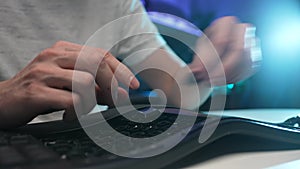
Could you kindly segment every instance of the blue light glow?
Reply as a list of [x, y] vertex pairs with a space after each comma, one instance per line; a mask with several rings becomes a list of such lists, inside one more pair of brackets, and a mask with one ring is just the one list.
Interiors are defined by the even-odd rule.
[[227, 87], [230, 91], [231, 90], [233, 89], [235, 85], [233, 84], [228, 84]]
[[300, 18], [296, 18], [298, 19], [291, 19], [287, 20], [283, 23], [282, 24], [275, 27], [273, 28], [274, 32], [272, 33], [273, 37], [269, 37], [271, 38], [270, 41], [272, 45], [272, 48], [276, 50], [280, 50], [282, 52], [287, 52], [289, 53], [298, 51], [300, 47]]

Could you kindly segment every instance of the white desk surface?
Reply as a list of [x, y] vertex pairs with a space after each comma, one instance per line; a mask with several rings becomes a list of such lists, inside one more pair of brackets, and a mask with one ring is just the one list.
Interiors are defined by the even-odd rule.
[[[204, 162], [187, 167], [189, 169], [251, 169], [259, 169], [263, 168], [272, 169], [300, 169], [300, 150], [291, 150], [289, 151], [283, 151], [261, 152], [249, 152], [230, 154], [214, 158]], [[294, 117], [300, 115], [300, 109], [246, 109], [244, 110], [227, 110], [223, 112], [209, 112], [215, 114], [221, 114], [224, 116], [230, 116], [246, 118], [254, 120], [262, 121], [266, 121], [276, 123], [281, 123], [289, 118]]]
[[200, 164], [196, 164], [186, 168], [187, 169], [259, 169], [263, 168], [272, 169], [299, 169], [300, 167], [300, 150], [292, 150], [290, 151], [277, 151], [273, 152], [245, 153], [239, 153], [221, 156], [201, 163]]

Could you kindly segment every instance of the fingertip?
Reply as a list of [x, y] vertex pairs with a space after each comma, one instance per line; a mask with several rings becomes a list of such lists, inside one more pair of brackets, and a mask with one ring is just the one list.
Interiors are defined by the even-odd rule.
[[131, 78], [130, 76], [130, 88], [133, 89], [138, 89], [140, 85], [140, 84], [136, 77], [132, 76]]
[[137, 79], [137, 78], [133, 76], [131, 77], [130, 78], [130, 88], [132, 89], [136, 89], [140, 87], [140, 83]]

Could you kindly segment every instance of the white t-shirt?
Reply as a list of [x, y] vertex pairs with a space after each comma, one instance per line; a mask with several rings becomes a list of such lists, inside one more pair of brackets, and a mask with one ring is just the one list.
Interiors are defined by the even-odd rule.
[[[84, 44], [94, 32], [106, 26], [103, 32], [99, 33], [101, 44], [98, 46], [109, 49], [114, 45], [110, 52], [118, 58], [123, 59], [137, 51], [149, 48], [159, 48], [166, 44], [158, 34], [148, 34], [140, 36], [131, 36], [143, 32], [157, 32], [156, 28], [146, 15], [139, 17], [134, 17], [133, 20], [124, 20], [121, 22], [117, 22], [117, 26], [113, 23], [120, 18], [130, 15], [145, 12], [139, 0], [58, 0], [51, 0], [47, 1], [35, 0], [8, 0], [1, 2], [0, 7], [0, 77], [0, 81], [10, 79], [22, 69], [35, 57], [43, 50], [50, 47], [56, 42], [61, 40], [68, 41], [75, 43]], [[145, 53], [145, 55], [132, 58], [126, 62], [130, 67], [130, 64], [136, 64], [146, 58], [150, 53]], [[59, 118], [61, 114], [56, 113], [48, 115], [40, 116], [35, 120], [46, 120]]]
[[[107, 29], [100, 33], [101, 37], [99, 46], [108, 50], [114, 45], [110, 52], [115, 56], [121, 59], [125, 58], [134, 52], [149, 48], [159, 48], [165, 44], [161, 37], [154, 34], [150, 34], [130, 37], [141, 32], [157, 32], [157, 30], [146, 15], [134, 17], [134, 20], [122, 20], [122, 17], [139, 13], [145, 12], [139, 0], [59, 0], [43, 1], [37, 0], [11, 0], [1, 2], [0, 9], [0, 14], [1, 18], [0, 23], [0, 81], [8, 79], [12, 77], [23, 68], [44, 49], [50, 47], [56, 42], [60, 40], [70, 41], [75, 43], [84, 44], [92, 36], [96, 30], [102, 30], [105, 25]], [[127, 60], [126, 65], [136, 64], [147, 57], [150, 53]], [[116, 24], [113, 24], [120, 19], [121, 21]]]

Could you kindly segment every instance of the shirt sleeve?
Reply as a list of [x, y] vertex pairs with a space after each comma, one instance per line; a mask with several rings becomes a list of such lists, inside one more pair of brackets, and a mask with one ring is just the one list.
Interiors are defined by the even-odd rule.
[[[120, 7], [123, 14], [121, 19], [124, 21], [122, 26], [122, 30], [120, 34], [120, 41], [116, 44], [117, 52], [117, 57], [123, 61], [126, 65], [131, 66], [135, 65], [141, 62], [154, 52], [156, 50], [166, 45], [166, 43], [159, 33], [155, 25], [153, 24], [139, 0], [135, 0], [129, 1], [128, 0], [119, 2], [122, 3]], [[134, 54], [139, 51], [138, 55]]]

